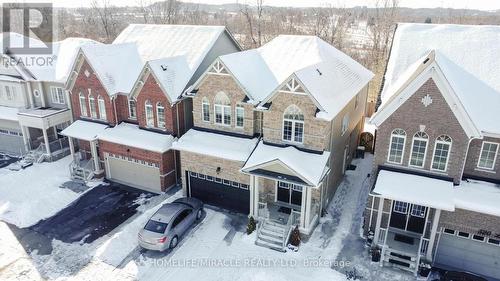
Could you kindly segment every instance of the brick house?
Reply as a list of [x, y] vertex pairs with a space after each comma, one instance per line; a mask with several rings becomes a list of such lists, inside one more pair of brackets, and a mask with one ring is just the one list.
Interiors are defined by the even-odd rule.
[[499, 57], [495, 54], [500, 42], [500, 27], [479, 26], [400, 24], [396, 31], [381, 96], [381, 105], [371, 121], [377, 128], [373, 174], [373, 187], [368, 200], [365, 215], [364, 234], [372, 240], [372, 247], [381, 248], [381, 264], [396, 267], [417, 273], [419, 264], [424, 261], [445, 269], [456, 269], [473, 272], [489, 278], [500, 276], [500, 190], [500, 165], [497, 161], [500, 143], [500, 84]]
[[318, 221], [322, 209], [332, 197], [351, 159], [358, 142], [358, 136], [362, 129], [367, 91], [366, 86], [372, 77], [372, 73], [327, 43], [314, 36], [293, 36], [281, 35], [260, 48], [222, 56], [216, 60], [194, 86], [189, 95], [193, 101], [193, 116], [194, 126], [173, 145], [181, 154], [182, 178], [184, 193], [189, 196], [198, 197], [207, 203], [253, 216], [264, 223], [262, 229], [273, 221], [286, 232], [277, 240], [262, 236], [264, 232], [259, 232], [259, 243], [279, 250], [283, 249], [283, 242], [292, 225], [298, 225], [303, 233], [310, 233]]
[[218, 26], [146, 25], [130, 25], [111, 43], [81, 49], [73, 68], [73, 74], [67, 85], [71, 97], [74, 119], [79, 120], [62, 132], [70, 138], [71, 150], [75, 158], [71, 166], [73, 177], [85, 180], [95, 176], [104, 176], [108, 179], [134, 187], [156, 192], [162, 192], [179, 182], [179, 165], [177, 153], [171, 149], [173, 142], [191, 126], [191, 118], [184, 113], [191, 110], [190, 100], [181, 97], [183, 92], [198, 78], [202, 72], [217, 56], [238, 51], [240, 48], [226, 29]]

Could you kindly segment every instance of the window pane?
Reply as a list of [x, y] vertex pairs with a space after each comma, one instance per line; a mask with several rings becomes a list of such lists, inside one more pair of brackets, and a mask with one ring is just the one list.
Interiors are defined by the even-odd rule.
[[245, 126], [244, 125], [244, 108], [239, 106], [237, 106], [236, 109], [236, 126], [241, 127]]
[[146, 108], [145, 106], [146, 112], [146, 122], [147, 126], [152, 127], [154, 127], [154, 123], [153, 108], [151, 104], [146, 104]]
[[129, 100], [129, 113], [131, 118], [136, 118], [136, 102], [133, 100]]
[[230, 125], [231, 123], [231, 108], [232, 107], [226, 106], [223, 107], [224, 113], [224, 124], [226, 125]]
[[423, 140], [417, 140], [417, 139], [413, 141], [413, 146], [411, 158], [410, 163], [410, 165], [414, 166], [423, 167], [424, 165], [424, 161], [426, 150], [427, 141]]
[[298, 122], [296, 123], [295, 124], [294, 141], [297, 142], [302, 142], [303, 138], [303, 123]]
[[488, 143], [484, 142], [483, 145], [478, 165], [481, 168], [492, 169], [494, 168], [496, 153], [498, 148], [498, 144], [494, 143]]
[[392, 138], [389, 157], [389, 162], [400, 163], [402, 162], [403, 153], [405, 137], [393, 136]]
[[215, 105], [215, 122], [219, 124], [222, 124], [222, 109], [220, 105]]
[[99, 100], [98, 98], [98, 103], [99, 109], [100, 119], [106, 120], [107, 118], [106, 114], [105, 103], [103, 99], [101, 97]]
[[209, 104], [205, 103], [202, 105], [203, 117], [203, 121], [208, 121], [206, 122], [210, 121], [210, 115]]
[[286, 121], [285, 119], [283, 127], [283, 139], [286, 140], [291, 141], [292, 139], [292, 122], [290, 121]]
[[157, 111], [158, 127], [161, 128], [165, 128], [165, 111], [163, 106], [159, 106], [157, 107]]
[[447, 170], [446, 169], [446, 166], [448, 159], [450, 144], [442, 143], [436, 143], [436, 147], [433, 159], [432, 169], [443, 171]]
[[87, 116], [87, 110], [85, 97], [82, 95], [80, 95], [80, 102], [81, 116]]

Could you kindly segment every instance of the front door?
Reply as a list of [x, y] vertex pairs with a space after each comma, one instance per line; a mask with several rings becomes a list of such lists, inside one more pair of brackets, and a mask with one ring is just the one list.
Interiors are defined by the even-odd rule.
[[396, 228], [417, 233], [422, 234], [424, 230], [426, 217], [428, 211], [427, 207], [415, 204], [412, 204], [400, 201], [394, 201], [391, 215], [390, 226]]
[[302, 193], [303, 187], [299, 185], [291, 184], [283, 182], [278, 181], [277, 187], [277, 191], [276, 200], [283, 203], [295, 205], [300, 206], [302, 205]]

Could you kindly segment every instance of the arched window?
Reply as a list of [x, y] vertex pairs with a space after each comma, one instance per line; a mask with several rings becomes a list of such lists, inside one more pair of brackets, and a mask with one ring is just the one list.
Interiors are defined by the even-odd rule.
[[156, 105], [157, 115], [157, 123], [159, 128], [165, 128], [165, 109], [162, 103], [158, 102]]
[[392, 131], [391, 135], [389, 151], [388, 157], [387, 161], [391, 163], [402, 164], [404, 154], [404, 150], [406, 139], [406, 133], [404, 130], [400, 129], [396, 129]]
[[215, 117], [215, 123], [220, 124], [227, 125], [231, 125], [231, 107], [230, 100], [226, 94], [222, 92], [219, 92], [215, 97], [214, 105]]
[[149, 127], [154, 127], [154, 116], [153, 107], [151, 101], [147, 100], [145, 103], [145, 111], [146, 125]]
[[87, 112], [87, 108], [86, 99], [83, 93], [81, 91], [79, 95], [79, 99], [81, 115], [82, 116], [86, 117], [88, 113]]
[[425, 164], [426, 152], [427, 147], [428, 143], [428, 135], [424, 132], [417, 132], [413, 137], [412, 147], [411, 150], [409, 166], [417, 167], [419, 168], [423, 168]]
[[210, 121], [210, 104], [207, 98], [205, 97], [203, 97], [202, 102], [202, 117], [203, 121], [208, 122]]
[[431, 168], [432, 170], [441, 171], [443, 172], [447, 170], [447, 166], [450, 152], [451, 151], [452, 141], [451, 137], [450, 137], [446, 135], [440, 135], [436, 140], [434, 150], [432, 163]]
[[97, 119], [97, 110], [94, 96], [91, 94], [91, 90], [89, 88], [89, 94], [88, 99], [90, 112], [91, 118]]
[[301, 111], [298, 107], [294, 105], [290, 105], [284, 112], [283, 121], [283, 140], [301, 143], [303, 142], [304, 126], [304, 117]]
[[107, 116], [106, 111], [105, 102], [101, 95], [99, 95], [98, 98], [98, 105], [99, 115], [100, 119], [105, 120], [107, 120]]

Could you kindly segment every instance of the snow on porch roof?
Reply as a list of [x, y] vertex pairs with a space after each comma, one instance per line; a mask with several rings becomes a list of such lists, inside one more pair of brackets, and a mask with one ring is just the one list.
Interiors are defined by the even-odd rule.
[[109, 128], [101, 132], [98, 136], [99, 140], [106, 141], [146, 150], [161, 153], [168, 151], [172, 148], [172, 144], [176, 139], [171, 135], [167, 135], [145, 130], [139, 128], [137, 125], [125, 123], [122, 123], [112, 128]]
[[492, 183], [472, 180], [462, 181], [460, 185], [454, 189], [454, 196], [456, 207], [457, 208], [478, 212], [495, 216], [500, 216], [500, 185], [496, 185]]
[[78, 139], [87, 141], [91, 141], [97, 139], [98, 134], [104, 131], [109, 126], [93, 122], [85, 121], [81, 120], [77, 120], [69, 126], [62, 131], [61, 134], [70, 137]]
[[384, 198], [416, 204], [439, 209], [449, 211], [455, 211], [455, 206], [453, 188], [453, 182], [430, 178], [422, 176], [407, 174], [396, 172], [381, 170], [378, 176], [373, 193], [377, 194]]
[[265, 164], [270, 163], [275, 161], [279, 161], [293, 171], [313, 185], [318, 186], [321, 182], [325, 174], [328, 171], [327, 164], [330, 154], [331, 153], [326, 151], [321, 154], [312, 153], [301, 151], [292, 146], [284, 147], [273, 146], [265, 144], [261, 141], [250, 157], [245, 165], [242, 169], [244, 171], [248, 171]]

